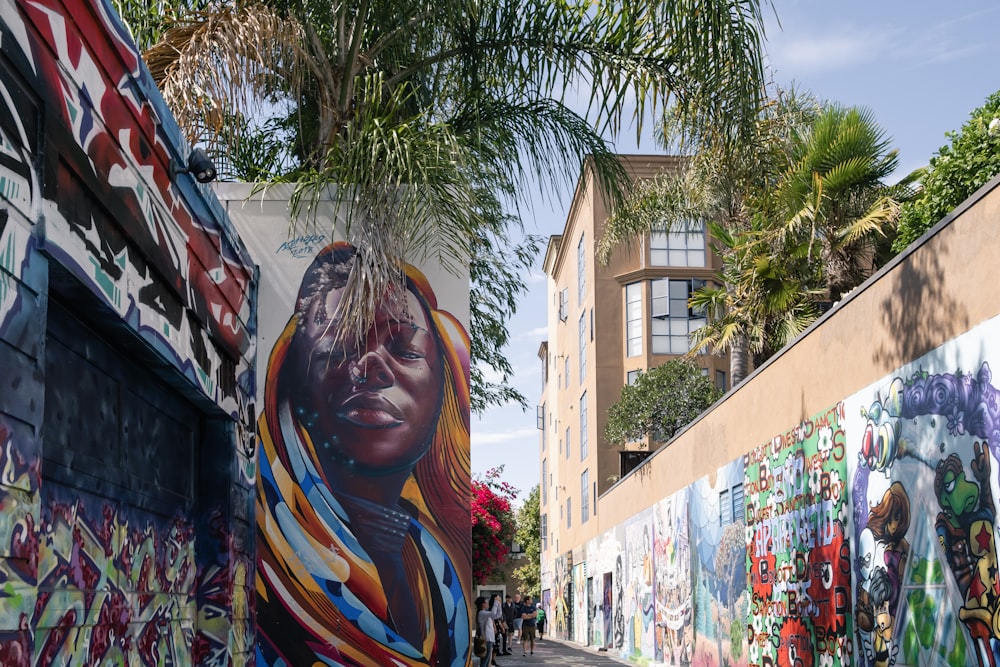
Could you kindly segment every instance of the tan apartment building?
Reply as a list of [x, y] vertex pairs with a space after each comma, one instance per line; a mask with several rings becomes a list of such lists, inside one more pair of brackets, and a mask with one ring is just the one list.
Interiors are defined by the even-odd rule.
[[[540, 439], [542, 566], [574, 545], [584, 544], [597, 533], [597, 498], [647, 457], [656, 444], [641, 441], [623, 447], [610, 445], [603, 438], [608, 408], [619, 399], [622, 387], [639, 373], [689, 351], [689, 334], [704, 323], [703, 316], [688, 309], [687, 301], [691, 291], [712, 280], [720, 266], [708, 247], [703, 223], [694, 220], [689, 230], [651, 233], [633, 245], [617, 249], [606, 266], [597, 262], [596, 248], [609, 215], [609, 207], [598, 188], [591, 165], [587, 163], [578, 182], [562, 235], [551, 236], [543, 262], [547, 278], [548, 339], [538, 349], [543, 368], [543, 392], [537, 409]], [[665, 170], [678, 169], [679, 158], [672, 156], [622, 155], [621, 161], [635, 180], [650, 179]], [[729, 358], [707, 354], [698, 356], [698, 363], [723, 389], [728, 387]]]

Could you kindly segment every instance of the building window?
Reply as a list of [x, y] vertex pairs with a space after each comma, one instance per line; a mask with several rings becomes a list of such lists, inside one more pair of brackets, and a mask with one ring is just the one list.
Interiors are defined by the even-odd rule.
[[720, 526], [723, 527], [735, 522], [742, 522], [745, 516], [743, 483], [740, 482], [727, 489], [720, 492], [719, 500], [720, 510]]
[[547, 503], [547, 490], [548, 486], [546, 482], [547, 480], [547, 459], [543, 459], [541, 466], [541, 480], [542, 480], [540, 492], [541, 496], [541, 502], [543, 505]]
[[577, 249], [578, 271], [577, 280], [578, 278], [578, 303], [582, 307], [584, 300], [586, 285], [585, 260], [586, 262], [584, 236], [582, 234], [579, 240]]
[[691, 309], [687, 304], [692, 293], [705, 286], [705, 281], [697, 279], [675, 280], [664, 278], [651, 281], [651, 323], [652, 353], [657, 354], [682, 355], [691, 350], [690, 334], [707, 323], [703, 312]]
[[571, 528], [572, 524], [572, 519], [571, 521], [572, 513], [572, 501], [571, 497], [567, 497], [566, 502], [566, 524], [567, 528]]
[[628, 371], [627, 376], [627, 385], [633, 385], [637, 383], [639, 375], [642, 371], [637, 369], [638, 370], [634, 370]]
[[626, 352], [628, 357], [638, 356], [642, 354], [643, 317], [642, 312], [642, 283], [633, 283], [626, 286], [625, 290], [626, 312]]
[[536, 428], [544, 431], [545, 421], [545, 408], [544, 404], [536, 406]]
[[620, 454], [620, 476], [624, 477], [634, 469], [643, 463], [651, 454], [649, 451], [622, 451]]
[[589, 518], [589, 495], [590, 491], [589, 472], [589, 468], [588, 470], [584, 470], [581, 476], [581, 523], [585, 523]]
[[547, 548], [548, 539], [547, 528], [547, 514], [540, 514], [540, 540], [541, 544], [540, 546], [543, 553]]
[[566, 457], [568, 460], [571, 448], [570, 431], [570, 427], [566, 426], [565, 435], [566, 444], [565, 451]]
[[586, 313], [582, 313], [580, 317], [578, 327], [579, 359], [579, 381], [581, 384], [585, 380], [586, 374], [587, 330]]
[[580, 449], [581, 461], [587, 460], [588, 452], [588, 440], [587, 417], [587, 394], [585, 391], [580, 399]]
[[559, 309], [558, 313], [560, 321], [566, 321], [568, 318], [568, 288], [564, 288], [560, 291], [559, 298]]
[[715, 383], [717, 388], [724, 392], [727, 390], [727, 381], [726, 372], [721, 370], [716, 370], [715, 377]]
[[593, 482], [593, 490], [594, 508], [593, 513], [596, 517], [598, 506], [597, 481]]
[[689, 267], [706, 267], [705, 236], [705, 229], [703, 224], [697, 223], [689, 223], [669, 232], [665, 231], [654, 231], [650, 233], [650, 266]]
[[589, 312], [590, 314], [590, 341], [593, 342], [594, 340], [594, 311], [592, 307]]
[[564, 359], [565, 388], [569, 388], [570, 384], [570, 363], [568, 355]]

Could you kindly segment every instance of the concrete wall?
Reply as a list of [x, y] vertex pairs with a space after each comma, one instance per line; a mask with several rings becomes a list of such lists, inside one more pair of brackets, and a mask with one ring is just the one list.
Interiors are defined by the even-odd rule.
[[[991, 373], [1000, 361], [995, 343], [1000, 332], [1000, 301], [992, 290], [993, 260], [1000, 250], [994, 229], [1000, 214], [1000, 189], [994, 180], [875, 277], [853, 292], [789, 348], [766, 364], [658, 453], [599, 499], [600, 536], [584, 545], [564, 545], [543, 583], [543, 600], [548, 592], [555, 633], [582, 642], [602, 644], [639, 663], [785, 665], [994, 664], [1000, 639], [1000, 581], [997, 577], [994, 519], [1000, 478], [1000, 398]], [[742, 494], [742, 518], [731, 519], [734, 494]]]
[[[110, 2], [4, 1], [0, 5], [0, 366], [4, 370], [0, 396], [0, 553], [0, 664], [174, 664], [227, 665], [247, 662], [252, 642], [253, 542], [249, 532], [254, 478], [254, 265], [216, 201], [188, 175], [171, 176], [170, 160], [186, 163], [187, 148]], [[58, 340], [62, 356], [88, 371], [77, 375], [55, 357]], [[179, 462], [176, 499], [164, 475]], [[171, 430], [185, 433], [185, 444], [170, 439]], [[146, 413], [151, 421], [128, 421]]]

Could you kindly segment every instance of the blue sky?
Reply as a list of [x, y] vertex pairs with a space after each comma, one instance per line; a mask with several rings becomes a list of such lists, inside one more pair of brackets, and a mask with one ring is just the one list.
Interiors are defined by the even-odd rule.
[[[946, 140], [945, 132], [959, 129], [975, 108], [1000, 87], [1000, 5], [994, 0], [909, 0], [775, 0], [774, 12], [768, 12], [766, 49], [776, 82], [810, 90], [819, 97], [871, 109], [900, 152], [899, 177], [924, 164]], [[532, 275], [528, 276], [529, 290], [511, 324], [511, 343], [506, 352], [515, 370], [515, 383], [533, 406], [524, 412], [517, 406], [492, 409], [472, 421], [472, 474], [481, 475], [488, 469], [504, 464], [503, 479], [522, 490], [522, 497], [539, 481], [538, 435], [533, 404], [541, 397], [541, 365], [535, 353], [546, 336], [545, 283], [540, 256]], [[551, 203], [535, 204], [534, 221], [527, 221], [527, 232], [546, 236], [561, 233], [572, 192], [564, 192]], [[661, 152], [649, 141], [636, 142], [634, 130], [616, 145], [620, 153]]]

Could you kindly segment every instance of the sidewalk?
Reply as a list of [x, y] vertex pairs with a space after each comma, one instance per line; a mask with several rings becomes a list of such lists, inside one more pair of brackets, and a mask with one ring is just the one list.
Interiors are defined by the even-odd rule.
[[[600, 652], [591, 647], [585, 647], [579, 644], [545, 637], [542, 641], [536, 641], [533, 655], [522, 656], [522, 647], [515, 643], [511, 649], [513, 655], [507, 656], [497, 656], [496, 661], [500, 667], [510, 667], [530, 665], [575, 666], [585, 665], [608, 666], [619, 667], [623, 664], [630, 664], [612, 657], [607, 652]], [[475, 658], [472, 664], [478, 667], [478, 663]]]

